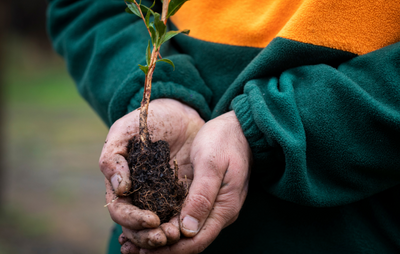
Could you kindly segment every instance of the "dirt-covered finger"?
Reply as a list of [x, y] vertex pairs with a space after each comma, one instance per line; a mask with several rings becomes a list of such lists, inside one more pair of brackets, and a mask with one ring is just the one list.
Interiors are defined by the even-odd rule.
[[128, 242], [128, 237], [127, 239], [123, 233], [119, 236], [118, 241], [120, 245], [123, 245], [127, 240]]
[[134, 230], [138, 230], [158, 227], [160, 225], [160, 221], [157, 215], [150, 211], [140, 209], [132, 205], [130, 200], [125, 197], [117, 197], [114, 193], [112, 189], [111, 185], [107, 179], [105, 179], [106, 191], [106, 205], [109, 211], [111, 217], [113, 221], [120, 225]]
[[179, 220], [178, 216], [173, 217], [169, 223], [160, 224], [162, 225], [160, 227], [166, 236], [167, 238], [167, 245], [171, 245], [179, 241], [180, 237]]
[[140, 252], [140, 248], [139, 248], [132, 243], [133, 242], [127, 241], [121, 246], [121, 254], [139, 254]]
[[112, 183], [117, 195], [121, 196], [125, 192], [130, 189], [129, 169], [125, 157], [126, 159], [128, 153], [127, 148], [129, 140], [138, 135], [138, 111], [133, 111], [117, 121], [112, 125], [105, 141], [99, 161], [99, 166], [102, 172], [108, 180]]
[[194, 237], [202, 227], [204, 223], [211, 211], [214, 205], [214, 203], [220, 189], [223, 177], [227, 167], [228, 166], [215, 159], [215, 156], [211, 153], [203, 153], [201, 150], [199, 153], [195, 154], [192, 161], [194, 169], [194, 177], [187, 197], [182, 209], [180, 219], [181, 231], [186, 237]]
[[128, 164], [124, 156], [120, 154], [114, 154], [109, 156], [101, 158], [99, 164], [100, 164], [100, 168], [105, 177], [109, 180], [112, 185], [113, 189], [118, 196], [121, 196], [129, 192], [131, 185], [130, 174]]
[[160, 227], [153, 229], [138, 230], [133, 230], [123, 227], [122, 227], [124, 234], [132, 243], [138, 247], [148, 249], [152, 249], [164, 246], [167, 244], [167, 238], [163, 231], [162, 231]]
[[140, 254], [173, 254], [177, 253], [182, 254], [195, 254], [203, 252], [216, 238], [222, 229], [223, 225], [221, 216], [224, 211], [219, 209], [219, 206], [216, 205], [215, 209], [211, 213], [207, 219], [203, 226], [196, 236], [192, 238], [184, 238], [179, 240], [176, 244], [169, 246], [165, 246], [161, 248], [149, 250], [145, 249], [140, 249]]

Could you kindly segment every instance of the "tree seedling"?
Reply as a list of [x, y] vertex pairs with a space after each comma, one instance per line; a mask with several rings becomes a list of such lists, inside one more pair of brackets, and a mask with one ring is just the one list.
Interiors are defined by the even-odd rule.
[[152, 6], [148, 7], [135, 0], [126, 0], [126, 12], [140, 17], [143, 21], [146, 27], [150, 37], [146, 51], [146, 66], [138, 65], [145, 75], [145, 80], [143, 96], [140, 109], [139, 122], [139, 138], [130, 140], [128, 147], [129, 154], [127, 159], [131, 174], [132, 187], [127, 194], [132, 197], [132, 203], [139, 208], [149, 210], [155, 213], [159, 216], [161, 223], [167, 222], [174, 216], [179, 213], [187, 192], [183, 184], [178, 182], [178, 166], [176, 160], [174, 162], [175, 166], [173, 170], [169, 164], [170, 156], [170, 152], [168, 143], [162, 140], [153, 143], [150, 138], [147, 122], [148, 114], [148, 109], [151, 95], [152, 77], [157, 63], [162, 61], [170, 64], [174, 70], [176, 68], [171, 60], [161, 57], [160, 48], [163, 44], [175, 36], [181, 33], [188, 34], [190, 30], [178, 31], [167, 31], [166, 25], [168, 18], [175, 14], [187, 0], [163, 0], [162, 15], [152, 10], [155, 1]]

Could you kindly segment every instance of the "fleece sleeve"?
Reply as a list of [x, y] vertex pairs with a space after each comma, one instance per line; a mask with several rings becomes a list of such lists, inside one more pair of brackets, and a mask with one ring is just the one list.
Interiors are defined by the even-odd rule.
[[274, 195], [282, 199], [308, 206], [325, 207], [342, 205], [358, 201], [399, 184], [400, 180], [400, 42], [373, 52], [360, 56], [341, 64], [337, 68], [323, 64], [301, 66], [287, 70], [275, 77], [262, 77], [248, 81], [244, 87], [244, 93], [236, 97], [231, 104], [240, 122], [253, 151], [257, 168], [267, 173], [265, 188]]
[[[75, 82], [81, 95], [85, 98], [108, 126], [126, 113], [139, 107], [142, 97], [144, 81], [144, 74], [138, 69], [138, 64], [145, 65], [145, 51], [149, 39], [149, 35], [142, 20], [134, 15], [130, 15], [124, 12], [125, 6], [124, 1], [110, 0], [50, 0], [48, 10], [48, 31], [54, 47], [57, 52], [64, 57], [69, 71]], [[172, 60], [177, 68], [174, 72], [171, 66], [162, 62], [157, 65], [157, 70], [153, 76], [152, 99], [161, 98], [172, 98], [182, 101], [197, 110], [204, 119], [208, 119], [210, 115], [208, 104], [211, 99], [212, 93], [200, 76], [191, 57], [185, 54], [181, 54], [174, 45], [173, 39], [162, 46], [161, 55]], [[143, 0], [141, 4], [152, 5], [150, 1]]]

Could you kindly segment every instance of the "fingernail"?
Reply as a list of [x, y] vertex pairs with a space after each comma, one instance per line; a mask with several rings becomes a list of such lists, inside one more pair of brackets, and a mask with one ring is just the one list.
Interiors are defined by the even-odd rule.
[[117, 190], [119, 185], [122, 180], [122, 177], [118, 174], [116, 174], [112, 176], [111, 179], [111, 183], [114, 190], [115, 191]]
[[182, 221], [182, 227], [189, 231], [193, 232], [197, 232], [198, 230], [199, 224], [198, 220], [192, 217], [187, 215], [187, 217], [186, 215]]

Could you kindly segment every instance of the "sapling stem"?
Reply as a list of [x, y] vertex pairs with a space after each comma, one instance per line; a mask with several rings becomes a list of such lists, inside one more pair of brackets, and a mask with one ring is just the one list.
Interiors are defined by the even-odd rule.
[[170, 159], [170, 152], [168, 143], [164, 141], [153, 143], [150, 138], [148, 124], [148, 112], [152, 86], [152, 79], [156, 64], [161, 61], [169, 64], [175, 69], [173, 62], [170, 59], [162, 58], [160, 52], [161, 45], [180, 33], [188, 34], [189, 30], [177, 31], [167, 31], [167, 19], [176, 13], [187, 0], [163, 0], [162, 13], [160, 14], [151, 9], [160, 0], [154, 0], [153, 4], [149, 7], [141, 3], [141, 0], [125, 0], [127, 7], [125, 11], [130, 14], [133, 14], [143, 20], [148, 32], [150, 36], [146, 51], [146, 65], [138, 65], [145, 76], [143, 96], [140, 108], [139, 119], [139, 142], [135, 139], [129, 141], [127, 148], [129, 152], [127, 156], [127, 160], [131, 175], [132, 187], [125, 195], [132, 197], [132, 204], [141, 209], [149, 210], [155, 213], [159, 216], [161, 224], [167, 222], [179, 213], [186, 195], [184, 187], [178, 180], [178, 165], [176, 159], [174, 162], [175, 167], [172, 170], [169, 163]]
[[[151, 142], [147, 123], [148, 115], [148, 111], [151, 94], [152, 82], [152, 78], [157, 61], [163, 61], [168, 63], [174, 67], [174, 65], [171, 60], [162, 58], [159, 51], [162, 44], [181, 32], [182, 33], [188, 34], [189, 30], [179, 31], [172, 31], [166, 32], [166, 27], [167, 19], [179, 10], [179, 9], [187, 0], [164, 0], [162, 8], [161, 19], [159, 14], [153, 11], [135, 0], [125, 0], [127, 7], [126, 12], [133, 14], [141, 18], [144, 22], [152, 42], [152, 50], [150, 54], [150, 42], [146, 52], [146, 66], [139, 65], [140, 69], [145, 73], [145, 80], [143, 96], [140, 109], [139, 124], [139, 140], [141, 150], [144, 151], [149, 147]], [[154, 22], [149, 22], [150, 14], [154, 15]], [[172, 7], [169, 13], [170, 3]]]
[[[152, 82], [152, 78], [156, 64], [157, 58], [161, 56], [159, 52], [161, 45], [158, 48], [154, 42], [153, 48], [150, 59], [150, 62], [148, 66], [148, 72], [146, 75], [145, 80], [144, 91], [140, 109], [139, 130], [139, 135], [141, 143], [141, 147], [142, 151], [146, 148], [148, 148], [150, 143], [151, 142], [147, 123], [148, 115], [148, 110], [151, 94]], [[164, 0], [162, 8], [161, 20], [166, 24], [167, 20], [166, 16], [168, 11], [169, 0]], [[137, 6], [143, 20], [146, 24], [146, 21], [139, 4], [134, 0], [135, 5]], [[146, 26], [150, 36], [152, 35], [148, 27]]]
[[141, 144], [141, 148], [142, 150], [148, 147], [151, 141], [150, 142], [150, 137], [148, 129], [147, 121], [148, 117], [148, 109], [151, 95], [152, 79], [158, 55], [158, 50], [155, 46], [153, 48], [150, 60], [149, 69], [149, 70], [145, 78], [145, 80], [144, 91], [140, 109], [139, 129], [139, 133]]

